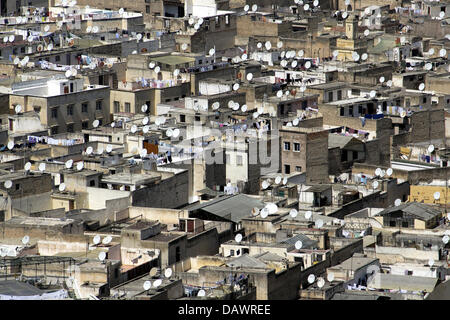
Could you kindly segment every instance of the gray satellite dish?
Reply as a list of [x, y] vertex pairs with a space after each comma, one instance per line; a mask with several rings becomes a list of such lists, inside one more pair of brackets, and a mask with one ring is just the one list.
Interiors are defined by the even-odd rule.
[[306, 219], [310, 219], [312, 215], [312, 212], [310, 211], [306, 211], [305, 213], [305, 217]]
[[331, 282], [334, 280], [334, 274], [335, 273], [332, 272], [328, 273], [327, 278], [328, 281]]
[[106, 245], [107, 244], [108, 244], [112, 241], [112, 237], [108, 235], [109, 236], [107, 236], [103, 239], [102, 243]]
[[157, 276], [156, 275], [158, 272], [158, 268], [154, 267], [150, 270], [149, 276], [150, 274], [150, 278], [151, 277]]

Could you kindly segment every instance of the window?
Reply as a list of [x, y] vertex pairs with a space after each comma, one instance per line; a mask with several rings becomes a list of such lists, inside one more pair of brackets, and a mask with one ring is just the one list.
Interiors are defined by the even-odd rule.
[[146, 13], [149, 14], [150, 12], [150, 6], [146, 6]]
[[427, 103], [427, 97], [423, 97], [423, 102], [424, 104]]
[[349, 116], [353, 116], [353, 106], [350, 106], [349, 109]]
[[285, 174], [290, 174], [290, 165], [284, 165], [284, 168]]
[[342, 106], [340, 109], [340, 116], [344, 116], [344, 109]]
[[119, 101], [114, 101], [114, 111], [115, 113], [119, 113], [120, 111], [120, 105]]
[[240, 254], [240, 250], [237, 250], [236, 253], [237, 256], [241, 255]]
[[185, 120], [186, 116], [184, 115], [180, 115], [180, 122], [184, 122], [183, 123], [187, 120]]
[[200, 121], [201, 120], [200, 116], [195, 116], [195, 121]]
[[68, 105], [67, 108], [67, 115], [68, 115], [72, 116], [74, 112], [74, 105], [72, 104], [70, 105]]
[[16, 190], [19, 190], [20, 188], [20, 184], [16, 184], [15, 187]]
[[90, 183], [91, 188], [92, 187], [95, 186], [95, 180], [91, 180]]
[[88, 129], [88, 121], [84, 121], [83, 123], [82, 121], [82, 129]]
[[25, 53], [25, 47], [21, 47], [21, 53]]
[[407, 221], [403, 221], [402, 223], [402, 227], [407, 228], [408, 228], [408, 222]]
[[343, 150], [341, 154], [341, 162], [346, 162], [348, 160], [347, 151], [345, 150]]
[[289, 151], [290, 149], [290, 142], [284, 142], [284, 149], [285, 151]]
[[86, 102], [84, 103], [82, 103], [82, 113], [88, 113], [88, 103]]
[[236, 163], [238, 166], [242, 166], [243, 164], [243, 157], [241, 155], [237, 155], [236, 158]]
[[328, 101], [331, 102], [333, 101], [333, 92], [329, 92], [328, 95]]
[[58, 133], [58, 127], [52, 127], [51, 130], [51, 134], [54, 135]]
[[56, 107], [57, 108], [52, 108], [51, 111], [51, 118], [54, 119], [58, 117], [58, 108]]
[[101, 111], [102, 109], [102, 102], [104, 101], [100, 100], [97, 100], [96, 103], [96, 110]]
[[357, 151], [353, 151], [352, 157], [353, 155], [353, 160], [357, 160], [358, 158], [358, 152]]
[[58, 62], [60, 61], [60, 56], [55, 56], [55, 61]]
[[342, 92], [343, 91], [339, 90], [337, 92], [337, 100], [342, 100]]
[[144, 113], [149, 113], [150, 111], [150, 109], [151, 101], [146, 101], [147, 109], [148, 110]]
[[233, 249], [231, 249], [230, 252], [230, 256], [234, 256], [234, 254], [235, 254]]
[[300, 143], [294, 143], [294, 151], [296, 152], [300, 152]]
[[70, 84], [70, 93], [74, 92], [74, 84], [72, 81]]
[[391, 227], [395, 227], [396, 226], [396, 222], [392, 220], [392, 221], [389, 222], [389, 226]]
[[130, 103], [126, 102], [125, 105], [125, 112], [130, 113], [131, 112], [131, 108]]
[[296, 172], [301, 172], [302, 171], [302, 167], [300, 166], [296, 166], [295, 168]]
[[74, 125], [72, 124], [68, 124], [67, 127], [67, 132], [74, 132]]
[[181, 253], [180, 248], [178, 245], [176, 248], [176, 262], [180, 261], [181, 259]]

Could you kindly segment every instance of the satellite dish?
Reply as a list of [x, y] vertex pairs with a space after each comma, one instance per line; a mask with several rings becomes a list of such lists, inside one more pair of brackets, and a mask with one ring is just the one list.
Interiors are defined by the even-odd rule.
[[428, 261], [428, 264], [431, 268], [434, 264], [434, 259], [430, 258]]
[[66, 78], [70, 78], [72, 75], [72, 74], [71, 70], [66, 70], [65, 75]]
[[360, 55], [356, 52], [355, 51], [352, 53], [352, 57], [354, 61], [359, 61], [360, 57]]
[[262, 43], [260, 42], [257, 43], [257, 48], [260, 49], [262, 48]]
[[298, 215], [298, 211], [295, 209], [291, 209], [289, 214], [290, 214], [291, 217], [294, 218]]
[[283, 47], [283, 42], [281, 41], [280, 40], [277, 44], [277, 48], [279, 48], [279, 49]]
[[243, 112], [246, 112], [248, 107], [246, 107], [248, 106], [244, 104], [241, 108], [242, 113]]
[[144, 158], [147, 154], [147, 149], [143, 148], [145, 149], [141, 149], [139, 153], [140, 153], [141, 158]]
[[428, 52], [429, 55], [433, 55], [435, 51], [434, 48], [430, 48]]
[[303, 8], [305, 10], [303, 11], [308, 11], [310, 7], [309, 4], [305, 4]]
[[374, 181], [372, 185], [374, 189], [377, 189], [379, 185], [378, 181]]
[[368, 54], [367, 53], [363, 53], [361, 57], [361, 61], [362, 60], [364, 61], [368, 59]]
[[251, 81], [253, 78], [253, 74], [252, 73], [248, 73], [246, 77], [248, 81]]
[[30, 171], [31, 167], [32, 166], [30, 162], [27, 162], [24, 167], [25, 171]]
[[99, 29], [99, 27], [98, 26], [94, 26], [92, 29], [93, 34], [94, 33], [98, 33]]
[[66, 187], [64, 183], [62, 183], [58, 186], [60, 187], [58, 188], [60, 192], [63, 192], [64, 191]]
[[375, 98], [376, 97], [376, 93], [378, 93], [374, 90], [371, 90], [369, 94], [370, 98]]
[[204, 21], [205, 20], [201, 17], [200, 17], [197, 23], [200, 25], [202, 25]]
[[197, 22], [194, 26], [194, 29], [197, 30], [201, 27], [200, 26]]
[[162, 280], [160, 279], [156, 279], [153, 284], [154, 287], [158, 287], [162, 284]]
[[432, 153], [435, 149], [434, 145], [429, 145], [427, 149], [429, 153]]
[[388, 80], [386, 84], [387, 84], [388, 87], [391, 87], [392, 85], [392, 80]]
[[15, 106], [15, 110], [16, 114], [19, 114], [22, 110], [22, 106], [19, 104]]
[[244, 7], [244, 11], [247, 12], [249, 11], [250, 7], [249, 5], [245, 5]]
[[444, 235], [446, 236], [443, 236], [442, 240], [444, 244], [447, 244], [449, 242], [450, 238], [448, 235]]
[[320, 277], [319, 279], [318, 277], [317, 284], [320, 289], [321, 288], [325, 285], [325, 281], [324, 279]]
[[305, 213], [305, 217], [306, 219], [310, 219], [312, 215], [312, 212], [310, 211], [306, 211]]
[[277, 176], [275, 179], [275, 183], [278, 184], [280, 184], [282, 180], [282, 177], [281, 176]]
[[367, 28], [364, 32], [364, 36], [367, 36], [365, 37], [369, 36], [370, 32]]
[[175, 69], [173, 73], [176, 78], [180, 73], [180, 70], [179, 69]]
[[96, 235], [95, 237], [94, 235], [93, 242], [95, 245], [96, 245], [100, 243], [101, 239], [102, 238], [98, 235]]
[[281, 98], [283, 94], [282, 90], [281, 90], [277, 91], [276, 97], [277, 96], [279, 98]]
[[386, 172], [387, 175], [390, 176], [393, 174], [393, 169], [392, 168], [388, 168]]
[[318, 0], [314, 0], [313, 3], [314, 7], [317, 7], [319, 5], [319, 1]]
[[18, 65], [20, 62], [20, 58], [16, 57], [16, 59], [15, 57], [13, 61], [14, 65]]
[[160, 71], [160, 67], [158, 66], [157, 65], [154, 69], [155, 73], [157, 73], [157, 75]]
[[141, 106], [141, 110], [143, 113], [147, 112], [148, 108], [147, 104], [145, 104]]
[[7, 145], [7, 147], [10, 151], [11, 150], [14, 148], [14, 142], [13, 141], [9, 141]]
[[428, 70], [428, 71], [432, 69], [432, 64], [430, 63], [426, 63], [425, 65], [425, 69]]
[[266, 207], [268, 210], [269, 214], [275, 214], [278, 210], [278, 206], [274, 203], [268, 203], [266, 206]]
[[89, 155], [93, 153], [93, 149], [90, 145], [86, 150], [86, 153]]
[[93, 123], [93, 127], [96, 128], [98, 127], [100, 123], [99, 120], [94, 120]]
[[262, 219], [267, 218], [267, 217], [269, 213], [267, 208], [266, 207], [264, 208], [260, 211], [260, 215]]
[[22, 242], [25, 246], [26, 245], [29, 243], [30, 239], [31, 238], [27, 235], [26, 235], [22, 238]]
[[400, 206], [401, 204], [401, 199], [396, 199], [394, 203], [395, 206]]
[[156, 276], [156, 275], [158, 272], [158, 268], [154, 267], [150, 270], [149, 274], [151, 278], [152, 277]]
[[15, 36], [14, 35], [10, 35], [8, 39], [9, 39], [9, 42], [14, 42], [15, 38]]
[[439, 200], [440, 196], [440, 192], [435, 192], [433, 195], [433, 196], [435, 200]]
[[98, 259], [101, 261], [104, 261], [106, 258], [106, 253], [102, 251], [102, 253], [101, 251], [98, 255]]
[[342, 13], [342, 18], [345, 19], [348, 17], [348, 12], [346, 11]]
[[209, 55], [212, 56], [215, 54], [215, 49], [213, 48], [212, 47], [209, 51]]
[[156, 65], [156, 63], [154, 62], [150, 62], [148, 66], [149, 66], [150, 69], [153, 69]]
[[124, 13], [124, 9], [122, 8], [120, 8], [118, 12], [119, 12], [120, 16], [121, 15]]
[[237, 234], [235, 237], [235, 241], [239, 243], [240, 241], [241, 243], [243, 236], [242, 238], [242, 234]]
[[71, 159], [70, 159], [65, 162], [65, 166], [68, 170], [69, 169], [71, 168], [73, 164], [73, 160]]
[[292, 122], [294, 126], [297, 126], [299, 123], [299, 119], [297, 118], [295, 118]]
[[82, 162], [78, 162], [77, 165], [77, 170], [80, 171], [84, 168], [84, 163]]
[[137, 126], [136, 125], [132, 125], [131, 130], [130, 128], [131, 133], [135, 133], [137, 130]]
[[379, 82], [382, 83], [384, 83], [385, 79], [385, 77], [383, 76], [379, 78]]
[[170, 127], [167, 131], [166, 129], [166, 134], [168, 137], [172, 137], [173, 133], [173, 131]]
[[315, 224], [316, 228], [320, 228], [322, 227], [324, 223], [323, 224], [323, 220], [319, 219], [317, 220], [316, 220]]
[[148, 132], [150, 128], [147, 124], [146, 126], [143, 127], [143, 133], [148, 133]]
[[233, 86], [233, 90], [236, 91], [239, 89], [240, 85], [237, 83], [236, 82]]
[[440, 57], [447, 57], [447, 53], [446, 49], [441, 49], [439, 52]]
[[39, 171], [44, 172], [46, 167], [46, 164], [44, 163], [40, 163], [38, 169], [39, 167]]
[[170, 278], [171, 277], [173, 272], [171, 268], [167, 268], [164, 273], [166, 278]]
[[175, 138], [179, 136], [180, 132], [181, 131], [177, 128], [173, 130], [173, 132], [172, 136]]
[[303, 244], [302, 245], [302, 241], [296, 241], [295, 246], [295, 247], [297, 250], [301, 249]]
[[270, 185], [268, 181], [266, 180], [265, 179], [262, 183], [262, 187], [263, 189], [267, 189]]
[[181, 49], [184, 51], [187, 50], [188, 46], [186, 43], [184, 43], [181, 45]]
[[206, 294], [205, 290], [202, 289], [198, 291], [197, 296], [200, 297], [204, 297]]
[[272, 46], [270, 41], [266, 41], [265, 43], [265, 47], [268, 51], [269, 50], [273, 47]]
[[286, 185], [288, 181], [288, 179], [289, 178], [285, 177], [283, 179], [283, 185]]
[[74, 78], [76, 76], [78, 72], [77, 73], [77, 69], [73, 68], [72, 70], [71, 68], [71, 74]]
[[298, 63], [295, 59], [294, 62], [293, 60], [291, 64], [292, 68], [296, 68], [298, 64]]
[[97, 149], [97, 154], [100, 155], [102, 155], [104, 150], [102, 149], [104, 148], [100, 147]]
[[328, 272], [327, 279], [330, 283], [331, 282], [334, 280], [334, 273], [330, 272], [329, 274]]
[[188, 21], [189, 25], [193, 25], [195, 22], [194, 18], [191, 17], [191, 19], [190, 17]]
[[308, 60], [305, 64], [305, 68], [308, 69], [311, 67], [311, 62], [309, 61]]
[[315, 280], [315, 276], [314, 274], [310, 274], [307, 279], [308, 281], [308, 283], [312, 284]]
[[378, 176], [382, 175], [381, 174], [381, 168], [377, 168], [375, 171], [375, 175]]
[[143, 285], [144, 290], [146, 290], [146, 291], [150, 289], [152, 285], [151, 282], [152, 281], [145, 281]]
[[44, 28], [44, 31], [47, 32], [50, 30], [50, 26], [48, 25], [47, 24]]
[[215, 110], [219, 109], [220, 105], [220, 103], [218, 102], [214, 102], [212, 105], [212, 109]]
[[142, 34], [140, 33], [139, 32], [136, 36], [136, 37], [139, 42], [142, 38]]
[[252, 11], [255, 12], [257, 11], [258, 7], [255, 3], [253, 6], [252, 4]]
[[86, 29], [86, 33], [91, 33], [92, 31], [92, 26], [88, 26]]
[[419, 90], [422, 91], [425, 89], [425, 84], [423, 83], [422, 82], [419, 86]]
[[145, 125], [147, 125], [149, 121], [148, 117], [144, 117], [142, 120], [142, 123]]
[[7, 189], [11, 188], [13, 183], [12, 182], [11, 180], [6, 180], [4, 184], [4, 187]]
[[111, 236], [107, 236], [103, 239], [102, 243], [106, 245], [107, 244], [108, 244], [112, 241], [112, 237]]

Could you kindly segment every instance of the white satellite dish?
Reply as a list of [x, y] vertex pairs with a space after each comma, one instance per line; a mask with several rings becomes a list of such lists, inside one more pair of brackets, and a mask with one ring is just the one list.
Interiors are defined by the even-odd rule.
[[10, 35], [8, 39], [9, 39], [9, 42], [14, 42], [15, 38], [15, 36], [14, 35]]
[[364, 61], [368, 59], [368, 54], [367, 53], [363, 53], [361, 56], [361, 60], [363, 60]]
[[166, 268], [164, 274], [166, 278], [170, 278], [172, 276], [173, 272], [171, 268], [167, 268], [167, 270]]
[[374, 90], [371, 90], [369, 93], [370, 98], [375, 98], [376, 97], [376, 93], [378, 93]]
[[25, 172], [26, 171], [30, 171], [31, 167], [32, 166], [30, 162], [27, 162], [24, 167]]
[[322, 288], [325, 284], [325, 280], [323, 278], [319, 277], [317, 281], [317, 284], [319, 288]]
[[252, 11], [255, 12], [257, 11], [258, 7], [255, 3], [253, 6], [252, 4]]
[[278, 206], [274, 203], [268, 203], [266, 206], [266, 207], [268, 210], [269, 214], [275, 214], [278, 210]]
[[425, 89], [425, 84], [423, 83], [422, 82], [419, 86], [419, 90], [422, 91]]
[[106, 258], [106, 253], [102, 251], [102, 253], [101, 251], [98, 255], [98, 259], [101, 261], [104, 261]]
[[266, 41], [265, 43], [265, 47], [268, 51], [269, 50], [273, 47], [272, 46], [270, 41]]
[[147, 149], [143, 148], [145, 149], [141, 149], [139, 153], [142, 159], [143, 158], [147, 155]]
[[12, 182], [11, 180], [6, 180], [4, 184], [4, 187], [7, 189], [11, 188], [13, 183]]
[[292, 68], [296, 68], [298, 64], [298, 63], [295, 59], [293, 62], [292, 60], [291, 66]]
[[364, 36], [367, 36], [365, 37], [369, 36], [370, 32], [367, 28], [364, 32]]
[[280, 184], [282, 180], [282, 177], [281, 176], [277, 176], [275, 179], [275, 183], [278, 184]]
[[315, 221], [315, 224], [316, 228], [320, 228], [322, 227], [324, 223], [322, 219], [319, 219]]
[[265, 219], [265, 217], [266, 219], [269, 213], [267, 208], [266, 207], [264, 208], [260, 211], [260, 214], [261, 218]]
[[16, 58], [15, 57], [13, 61], [14, 65], [18, 65], [20, 63], [20, 59], [21, 58], [17, 57]]
[[240, 85], [237, 83], [236, 82], [233, 86], [233, 90], [236, 91], [239, 89]]
[[109, 236], [107, 236], [103, 239], [102, 243], [106, 245], [107, 244], [108, 244], [112, 241], [112, 237], [108, 235]]
[[71, 70], [66, 70], [65, 75], [66, 78], [70, 78], [72, 75], [72, 74]]
[[282, 90], [281, 90], [277, 91], [276, 97], [277, 96], [279, 98], [281, 98], [283, 94]]
[[184, 51], [187, 50], [188, 46], [186, 43], [184, 43], [181, 45], [181, 49]]
[[442, 239], [443, 243], [446, 244], [449, 242], [450, 238], [448, 235], [444, 235]]
[[306, 69], [309, 69], [311, 66], [311, 62], [310, 61], [306, 61], [305, 66]]
[[15, 106], [15, 110], [16, 114], [19, 114], [22, 110], [22, 106], [19, 104]]
[[440, 198], [440, 192], [435, 192], [433, 195], [433, 196], [435, 200], [439, 200]]
[[295, 118], [292, 122], [294, 126], [297, 126], [299, 123], [299, 119], [297, 118]]
[[303, 11], [308, 11], [310, 7], [309, 4], [305, 4], [303, 8], [305, 10]]
[[118, 12], [119, 12], [120, 16], [121, 15], [124, 13], [124, 9], [122, 8], [120, 8]]
[[209, 51], [209, 55], [212, 56], [215, 54], [215, 49], [213, 48], [212, 47]]
[[388, 168], [386, 172], [387, 175], [390, 176], [393, 174], [393, 169], [392, 168]]
[[310, 211], [306, 211], [305, 213], [305, 217], [306, 219], [310, 219], [312, 215], [312, 212]]
[[288, 181], [288, 179], [289, 178], [285, 177], [283, 179], [283, 185], [286, 185]]
[[429, 71], [432, 69], [432, 64], [430, 63], [426, 63], [425, 65], [425, 69]]
[[78, 162], [77, 165], [77, 170], [80, 171], [84, 168], [84, 163], [82, 162]]
[[156, 65], [156, 63], [154, 62], [150, 62], [148, 66], [149, 66], [150, 69], [153, 69]]
[[342, 13], [342, 18], [345, 19], [348, 17], [348, 12], [346, 11]]
[[173, 130], [170, 128], [166, 130], [166, 134], [168, 137], [172, 137], [173, 133]]
[[60, 192], [63, 192], [64, 191], [66, 187], [64, 183], [61, 183], [58, 188]]
[[206, 294], [205, 290], [202, 289], [198, 291], [197, 296], [200, 297], [204, 297]]
[[97, 149], [97, 154], [100, 155], [102, 155], [104, 150], [102, 149], [104, 148], [100, 147]]
[[318, 0], [314, 0], [313, 3], [314, 7], [317, 7], [319, 5], [319, 1]]
[[180, 70], [179, 69], [175, 69], [173, 73], [176, 78], [180, 73]]
[[38, 169], [40, 170], [38, 171], [44, 172], [46, 168], [46, 164], [44, 163], [40, 163]]
[[401, 204], [401, 199], [396, 199], [394, 203], [395, 206], [400, 206]]
[[33, 42], [34, 37], [31, 35], [27, 37], [27, 41], [29, 42]]
[[248, 107], [246, 107], [248, 106], [244, 104], [241, 108], [242, 113], [243, 112], [246, 112]]
[[298, 211], [295, 209], [291, 209], [289, 214], [290, 214], [291, 217], [294, 218], [298, 215]]
[[428, 52], [429, 55], [433, 55], [435, 51], [434, 48], [430, 48]]
[[307, 279], [310, 284], [312, 284], [315, 280], [315, 276], [314, 274], [310, 274]]
[[143, 125], [147, 125], [149, 121], [149, 118], [148, 117], [144, 117], [142, 120]]
[[263, 189], [267, 189], [270, 185], [268, 181], [266, 180], [265, 179], [262, 183], [262, 187]]
[[71, 74], [74, 78], [76, 76], [78, 72], [77, 69], [73, 68], [72, 70], [71, 68]]
[[44, 28], [44, 31], [47, 32], [50, 30], [50, 26], [48, 25], [47, 24]]
[[94, 26], [92, 29], [93, 34], [94, 33], [98, 33], [99, 29], [99, 27], [98, 26]]
[[381, 174], [381, 168], [377, 168], [375, 171], [375, 175], [378, 176], [382, 175]]
[[137, 126], [136, 125], [132, 125], [131, 130], [130, 128], [131, 133], [135, 133], [137, 130]]
[[260, 42], [257, 43], [257, 48], [260, 49], [262, 48], [262, 43]]
[[93, 127], [96, 128], [98, 127], [100, 123], [99, 120], [94, 120], [93, 123]]
[[427, 149], [429, 153], [432, 153], [435, 149], [434, 145], [429, 145]]
[[173, 132], [172, 136], [175, 138], [179, 136], [180, 132], [181, 131], [177, 128], [173, 130]]
[[90, 145], [86, 150], [86, 154], [90, 155], [91, 154], [93, 153], [93, 149]]
[[22, 238], [22, 242], [25, 246], [26, 245], [29, 243], [30, 239], [31, 238], [27, 235], [26, 235]]
[[246, 77], [248, 81], [251, 81], [253, 78], [253, 74], [252, 73], [248, 73]]
[[440, 49], [439, 53], [440, 57], [446, 57], [447, 56], [447, 52], [446, 49]]
[[146, 289], [146, 291], [150, 289], [152, 285], [151, 282], [152, 281], [148, 281], [148, 280], [144, 282], [143, 287], [145, 291]]
[[360, 56], [357, 52], [353, 51], [355, 52], [352, 52], [352, 57], [354, 61], [359, 61], [360, 57]]
[[154, 69], [155, 73], [157, 73], [157, 75], [160, 71], [160, 67], [158, 66], [157, 65]]
[[334, 273], [330, 272], [329, 274], [328, 272], [327, 279], [330, 283], [331, 282], [334, 280]]
[[295, 243], [295, 247], [297, 250], [301, 249], [303, 244], [302, 245], [302, 241], [296, 241]]
[[378, 181], [374, 181], [372, 185], [374, 189], [377, 189], [379, 185]]
[[69, 169], [71, 168], [73, 164], [73, 160], [71, 159], [70, 159], [65, 162], [65, 166], [68, 170]]
[[428, 264], [431, 268], [434, 264], [434, 259], [430, 258], [428, 261]]
[[91, 33], [92, 31], [92, 26], [87, 26], [86, 31], [86, 33]]
[[150, 128], [147, 124], [146, 126], [143, 127], [143, 133], [146, 133], [144, 134], [148, 133], [148, 132]]
[[249, 5], [245, 5], [244, 7], [244, 11], [247, 12], [249, 11], [250, 7]]
[[277, 42], [277, 48], [279, 48], [279, 49], [283, 47], [283, 43], [284, 42], [281, 41]]
[[243, 236], [242, 238], [242, 234], [237, 234], [235, 237], [235, 241], [239, 243], [240, 241], [241, 243]]
[[386, 82], [385, 81], [385, 77], [383, 76], [379, 78], [379, 82], [382, 83]]
[[148, 108], [147, 104], [145, 104], [141, 106], [141, 110], [143, 113], [147, 112]]
[[218, 102], [214, 102], [212, 105], [212, 109], [215, 110], [219, 109], [220, 105], [220, 103]]
[[140, 33], [139, 32], [136, 36], [136, 37], [139, 42], [142, 38], [142, 34]]
[[160, 279], [158, 279], [154, 281], [153, 285], [154, 287], [158, 287], [162, 284], [162, 280]]
[[100, 243], [101, 239], [100, 235], [96, 235], [95, 237], [94, 235], [93, 242], [95, 245], [96, 245]]
[[196, 30], [199, 30], [200, 28], [200, 26], [197, 22], [194, 26], [195, 31]]

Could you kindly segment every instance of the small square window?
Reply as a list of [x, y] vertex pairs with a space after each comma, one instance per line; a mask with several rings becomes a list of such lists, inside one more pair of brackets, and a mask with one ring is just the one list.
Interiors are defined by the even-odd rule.
[[284, 149], [285, 151], [289, 151], [290, 149], [290, 142], [284, 142]]
[[300, 152], [300, 143], [294, 143], [294, 151], [296, 152]]

